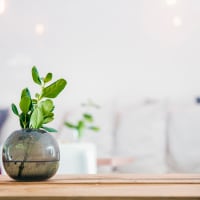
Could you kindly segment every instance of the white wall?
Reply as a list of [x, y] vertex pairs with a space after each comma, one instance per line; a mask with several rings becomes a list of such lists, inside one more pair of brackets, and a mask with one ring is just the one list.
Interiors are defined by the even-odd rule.
[[[5, 1], [5, 11], [0, 13], [0, 106], [9, 104], [18, 101], [21, 89], [26, 86], [32, 87], [30, 70], [35, 64], [43, 74], [50, 71], [54, 73], [56, 78], [61, 77], [68, 79], [68, 87], [58, 101], [63, 105], [82, 102], [88, 97], [100, 102], [119, 97], [170, 97], [191, 96], [200, 95], [200, 59], [199, 55], [200, 49], [200, 0], [194, 0], [81, 0], [0, 0], [0, 4]], [[44, 32], [38, 35], [35, 30], [36, 24], [43, 24]]]

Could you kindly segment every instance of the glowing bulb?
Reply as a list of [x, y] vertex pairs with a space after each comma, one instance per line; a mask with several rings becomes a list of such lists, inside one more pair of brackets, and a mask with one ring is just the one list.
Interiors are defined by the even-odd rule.
[[169, 6], [173, 6], [177, 4], [177, 0], [166, 0], [166, 4]]
[[179, 27], [182, 26], [182, 19], [178, 16], [176, 16], [174, 17], [172, 22], [175, 27]]
[[35, 29], [36, 34], [41, 36], [42, 35], [44, 34], [45, 30], [44, 25], [42, 24], [36, 24]]
[[0, 0], [0, 14], [3, 14], [5, 11], [5, 6], [6, 8], [5, 4], [5, 0]]

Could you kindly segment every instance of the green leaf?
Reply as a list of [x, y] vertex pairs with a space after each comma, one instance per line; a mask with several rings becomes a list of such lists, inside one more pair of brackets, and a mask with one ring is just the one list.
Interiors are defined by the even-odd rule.
[[26, 88], [22, 90], [21, 94], [21, 98], [25, 97], [29, 97], [31, 100], [31, 97], [30, 92], [28, 88]]
[[37, 84], [41, 85], [42, 83], [42, 82], [37, 69], [35, 66], [33, 66], [32, 71], [32, 75], [33, 81]]
[[93, 107], [97, 109], [98, 109], [101, 107], [95, 103], [91, 100], [89, 99], [86, 103], [82, 103], [81, 105], [87, 107]]
[[91, 114], [85, 113], [84, 112], [83, 116], [85, 120], [89, 122], [93, 122], [93, 118]]
[[78, 136], [80, 139], [83, 135], [84, 129], [85, 129], [85, 125], [84, 121], [80, 120], [78, 123], [77, 129], [78, 131]]
[[84, 121], [80, 120], [78, 123], [78, 128], [81, 129], [85, 128], [85, 124]]
[[66, 80], [62, 79], [60, 79], [58, 80], [47, 87], [43, 89], [42, 97], [53, 98], [55, 98], [65, 87], [67, 83]]
[[45, 116], [50, 115], [48, 114], [52, 112], [54, 108], [53, 101], [49, 99], [47, 99], [39, 103], [39, 105], [38, 105], [41, 109], [44, 115]]
[[36, 129], [41, 127], [43, 122], [43, 114], [40, 108], [39, 107], [35, 108], [35, 109], [32, 114], [30, 120], [30, 127], [35, 128], [36, 128]]
[[31, 101], [30, 97], [26, 96], [22, 97], [20, 101], [20, 105], [19, 105], [22, 112], [26, 114], [29, 112], [31, 105]]
[[95, 126], [91, 126], [91, 127], [88, 128], [92, 130], [96, 132], [97, 132], [101, 129], [100, 128]]
[[77, 126], [72, 124], [73, 123], [66, 122], [64, 123], [68, 128], [77, 129]]
[[19, 116], [19, 113], [17, 108], [15, 104], [13, 102], [11, 105], [12, 110], [15, 115]]
[[36, 99], [32, 99], [32, 104], [37, 104], [37, 100]]
[[45, 84], [46, 83], [52, 80], [53, 75], [51, 74], [53, 73], [48, 73], [44, 79]]
[[43, 129], [49, 132], [59, 132], [57, 130], [53, 128], [47, 127], [42, 126]]
[[43, 120], [43, 124], [46, 124], [54, 120], [54, 118], [52, 117], [47, 117]]
[[30, 115], [23, 113], [22, 112], [19, 116], [20, 120], [20, 126], [23, 128], [29, 128], [30, 119]]
[[54, 117], [54, 113], [50, 112], [50, 113], [47, 114], [49, 115], [45, 117]]
[[26, 123], [25, 119], [24, 115], [25, 117], [24, 113], [21, 113], [19, 116], [20, 124], [21, 128], [26, 128]]

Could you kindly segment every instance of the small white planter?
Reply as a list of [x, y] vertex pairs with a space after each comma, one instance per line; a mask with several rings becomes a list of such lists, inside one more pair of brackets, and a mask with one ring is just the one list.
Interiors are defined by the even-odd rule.
[[96, 146], [92, 143], [76, 142], [78, 143], [61, 143], [59, 144], [60, 150], [60, 163], [59, 168], [57, 174], [95, 174], [97, 171], [97, 159]]

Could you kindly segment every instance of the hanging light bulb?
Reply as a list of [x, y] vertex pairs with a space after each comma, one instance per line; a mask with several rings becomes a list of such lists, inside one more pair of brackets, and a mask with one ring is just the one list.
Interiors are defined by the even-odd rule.
[[0, 0], [0, 15], [4, 13], [5, 11], [5, 6], [6, 8], [5, 3], [6, 5], [5, 1], [6, 0]]
[[172, 22], [174, 26], [174, 27], [178, 27], [182, 26], [182, 20], [179, 16], [175, 16], [172, 20]]
[[167, 0], [165, 1], [168, 6], [175, 6], [177, 4], [177, 0]]
[[43, 24], [36, 24], [35, 29], [36, 34], [40, 36], [42, 36], [44, 34], [45, 30], [45, 28]]

